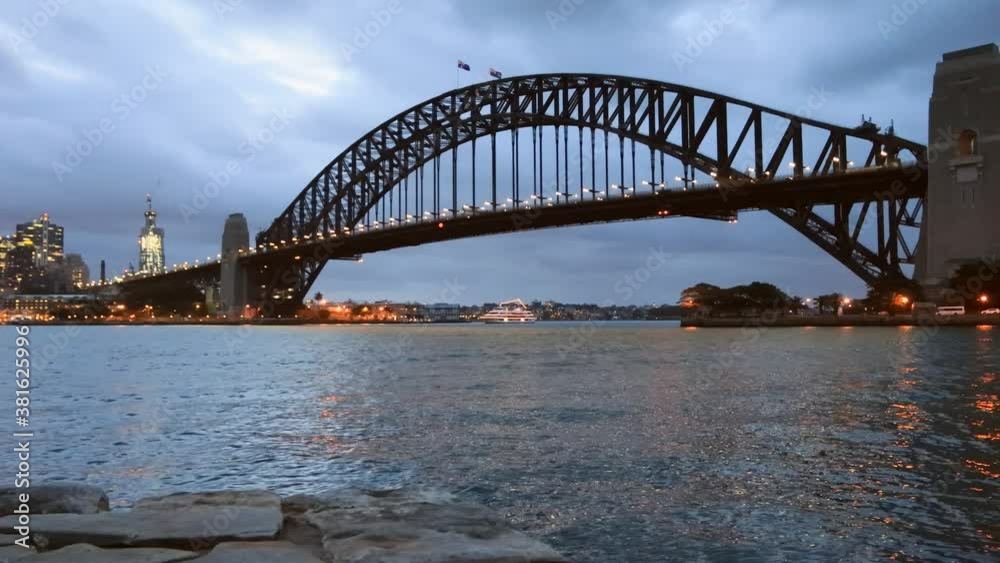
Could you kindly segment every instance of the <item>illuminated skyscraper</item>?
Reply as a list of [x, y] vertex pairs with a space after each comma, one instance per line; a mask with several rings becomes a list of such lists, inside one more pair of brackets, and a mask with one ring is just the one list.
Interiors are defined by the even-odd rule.
[[1, 286], [6, 279], [7, 263], [7, 256], [16, 246], [12, 238], [9, 238], [0, 236], [0, 284]]
[[156, 226], [157, 213], [152, 209], [151, 196], [147, 193], [147, 210], [145, 214], [145, 224], [139, 235], [139, 246], [140, 252], [138, 273], [157, 274], [165, 272], [164, 244], [164, 230]]
[[21, 284], [36, 277], [43, 270], [35, 266], [36, 249], [33, 244], [31, 239], [24, 239], [17, 242], [15, 246], [6, 252], [4, 274], [8, 285], [16, 288], [20, 288]]
[[54, 264], [61, 264], [63, 256], [64, 228], [51, 223], [48, 214], [44, 213], [41, 217], [31, 222], [17, 225], [15, 237], [19, 244], [29, 241], [34, 249], [34, 266], [39, 268]]

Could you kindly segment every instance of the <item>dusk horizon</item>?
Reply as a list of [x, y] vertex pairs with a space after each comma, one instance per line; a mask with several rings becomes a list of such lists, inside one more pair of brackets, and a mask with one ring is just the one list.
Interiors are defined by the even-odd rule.
[[1000, 550], [1000, 112], [1000, 2], [927, 0], [665, 0], [286, 0], [33, 0], [0, 8], [0, 122], [11, 134], [0, 150], [5, 202], [0, 208], [0, 356], [15, 364], [7, 382], [6, 486], [0, 487], [0, 562], [485, 563], [851, 562], [994, 563]]

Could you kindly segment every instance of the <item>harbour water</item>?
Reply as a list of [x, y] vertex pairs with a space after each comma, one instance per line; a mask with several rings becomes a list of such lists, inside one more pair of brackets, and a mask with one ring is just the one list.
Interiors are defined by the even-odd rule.
[[[876, 328], [684, 329], [670, 323], [543, 323], [513, 327], [480, 325], [251, 327], [34, 327], [32, 482], [71, 480], [103, 486], [119, 508], [143, 496], [187, 490], [269, 488], [285, 494], [348, 486], [382, 487], [421, 482], [454, 490], [503, 514], [515, 525], [579, 562], [742, 561], [995, 561], [1000, 551], [1000, 347], [1000, 328]], [[13, 358], [14, 328], [0, 326], [0, 358]], [[13, 476], [15, 458], [2, 458], [5, 474]], [[14, 377], [7, 389], [13, 419]]]

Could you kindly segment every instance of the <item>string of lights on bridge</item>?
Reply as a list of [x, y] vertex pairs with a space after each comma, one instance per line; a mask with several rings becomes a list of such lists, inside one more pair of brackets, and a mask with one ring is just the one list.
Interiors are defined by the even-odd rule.
[[[494, 206], [491, 201], [484, 201], [482, 206], [464, 205], [462, 210], [443, 209], [439, 212], [426, 211], [421, 215], [406, 214], [404, 219], [391, 218], [386, 221], [375, 221], [369, 229], [363, 224], [343, 228], [341, 234], [331, 230], [303, 236], [301, 240], [297, 237], [275, 243], [259, 245], [238, 251], [241, 257], [270, 252], [283, 251], [329, 237], [351, 236], [385, 228], [401, 227], [413, 224], [438, 222], [438, 228], [445, 228], [445, 220], [452, 220], [479, 214], [488, 208], [493, 209], [489, 213], [511, 213], [525, 205], [533, 207], [551, 207], [560, 203], [567, 204], [578, 203], [587, 200], [574, 193], [554, 191], [551, 197], [532, 194], [529, 199], [521, 200], [507, 198], [505, 203]], [[222, 262], [222, 253], [206, 257], [205, 261], [197, 260], [174, 264], [163, 273], [129, 272], [108, 280], [89, 282], [88, 287], [109, 286], [123, 282], [213, 266]], [[611, 190], [616, 190], [619, 198], [630, 198], [638, 196], [635, 187], [612, 184], [606, 190], [584, 187], [582, 192], [591, 194], [591, 201], [602, 201], [612, 199]], [[679, 184], [676, 189], [686, 191], [698, 189], [698, 179], [693, 175], [675, 176], [674, 180]], [[668, 183], [643, 180], [641, 186], [650, 188], [650, 195], [674, 190]], [[718, 175], [714, 171], [709, 173], [714, 185], [704, 190], [719, 188]], [[788, 166], [794, 173], [782, 179], [795, 180], [794, 171], [800, 165], [789, 161]], [[753, 176], [756, 172], [752, 166], [745, 169], [746, 175]], [[662, 218], [670, 215], [669, 211], [663, 210], [657, 214]], [[843, 169], [854, 167], [854, 161], [848, 161]], [[839, 157], [832, 157], [835, 166], [841, 163]], [[801, 170], [805, 173], [811, 172], [811, 166], [806, 166]], [[764, 171], [765, 181], [770, 175], [770, 171]], [[728, 223], [737, 223], [739, 219], [731, 218]], [[756, 178], [751, 178], [750, 183], [757, 183]], [[887, 153], [883, 151], [880, 156], [886, 157]], [[360, 257], [356, 262], [364, 262]]]

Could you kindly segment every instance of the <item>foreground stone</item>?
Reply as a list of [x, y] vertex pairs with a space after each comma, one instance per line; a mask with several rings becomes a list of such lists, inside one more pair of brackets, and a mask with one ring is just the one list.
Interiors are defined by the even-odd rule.
[[108, 497], [102, 489], [88, 485], [76, 484], [56, 484], [52, 485], [34, 485], [29, 490], [13, 488], [0, 488], [0, 515], [11, 515], [20, 504], [19, 495], [27, 492], [30, 496], [29, 504], [32, 514], [53, 514], [57, 513], [76, 514], [92, 514], [109, 511], [109, 504]]
[[[78, 543], [85, 543], [103, 547], [164, 547], [197, 550], [207, 549], [226, 541], [254, 541], [275, 539], [281, 530], [282, 513], [273, 509], [224, 506], [186, 509], [174, 512], [160, 511], [139, 511], [104, 513], [91, 515], [53, 514], [34, 516], [31, 521], [32, 543], [43, 550], [55, 549]], [[0, 533], [10, 533], [17, 524], [15, 516], [0, 518]]]
[[192, 560], [199, 555], [193, 552], [167, 549], [151, 548], [102, 549], [91, 545], [77, 544], [55, 551], [39, 554], [29, 558], [21, 559], [22, 563], [152, 563], [168, 563]]
[[107, 499], [103, 492], [68, 486], [72, 499], [54, 498], [49, 487], [46, 508], [96, 511], [88, 514], [62, 513], [38, 514], [34, 502], [36, 489], [32, 489], [31, 541], [38, 551], [8, 544], [19, 536], [11, 535], [18, 523], [16, 514], [0, 518], [0, 561], [95, 563], [168, 563], [186, 561], [213, 563], [254, 563], [259, 562], [318, 563], [565, 563], [565, 559], [546, 545], [508, 527], [503, 518], [484, 507], [463, 503], [447, 492], [423, 487], [381, 491], [361, 490], [339, 490], [317, 495], [299, 495], [284, 500], [267, 490], [184, 493], [142, 499], [129, 511], [106, 512]]
[[441, 563], [450, 562], [483, 563], [563, 563], [567, 560], [546, 545], [508, 527], [502, 518], [483, 507], [457, 502], [449, 495], [427, 489], [404, 489], [389, 491], [338, 491], [315, 496], [295, 496], [285, 501], [286, 518], [289, 526], [299, 528], [310, 526], [317, 531], [324, 551], [337, 563]]
[[132, 510], [143, 511], [170, 511], [185, 510], [193, 508], [216, 507], [226, 506], [271, 509], [280, 513], [282, 504], [281, 498], [273, 492], [262, 490], [252, 490], [248, 491], [221, 491], [198, 493], [181, 493], [155, 497], [144, 498], [135, 503]]
[[17, 545], [12, 545], [10, 546], [0, 547], [0, 563], [10, 563], [16, 561], [22, 561], [28, 557], [34, 555], [37, 551], [33, 548], [27, 548], [27, 549]]
[[279, 541], [281, 542], [237, 542], [220, 544], [208, 555], [198, 559], [195, 563], [324, 563], [321, 559], [314, 556], [306, 550], [289, 542]]

